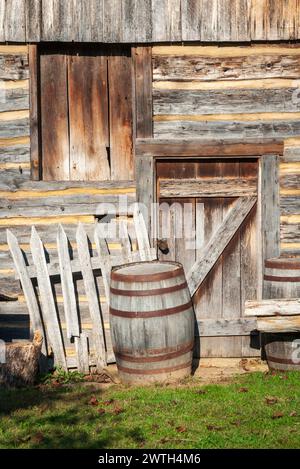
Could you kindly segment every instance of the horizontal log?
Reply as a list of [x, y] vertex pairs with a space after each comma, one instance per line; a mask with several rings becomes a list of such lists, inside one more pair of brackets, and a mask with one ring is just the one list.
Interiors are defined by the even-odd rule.
[[80, 222], [85, 223], [89, 223], [94, 224], [95, 220], [95, 216], [85, 215], [66, 215], [62, 216], [58, 216], [38, 217], [20, 217], [4, 218], [0, 218], [0, 228], [6, 228], [16, 226], [20, 226], [37, 225], [35, 226], [44, 225], [58, 224], [60, 223], [65, 224], [63, 223], [70, 224], [77, 224]]
[[224, 138], [224, 131], [221, 139], [193, 138], [194, 139], [186, 138], [181, 139], [172, 137], [170, 138], [136, 139], [136, 156], [178, 157], [190, 157], [197, 156], [201, 157], [216, 156], [236, 156], [245, 157], [257, 156], [270, 153], [275, 153], [282, 154], [283, 150], [283, 140], [275, 137], [271, 138], [243, 138], [242, 144], [234, 139]]
[[292, 215], [281, 216], [280, 219], [281, 223], [284, 224], [296, 224], [300, 223], [300, 214], [290, 214]]
[[248, 57], [252, 56], [256, 57], [260, 55], [272, 56], [274, 55], [291, 56], [298, 57], [300, 54], [300, 49], [298, 45], [275, 45], [271, 44], [263, 45], [239, 46], [224, 47], [216, 46], [206, 46], [196, 45], [176, 45], [172, 46], [166, 45], [161, 46], [157, 45], [153, 46], [152, 51], [153, 57], [157, 55], [174, 56], [192, 56], [208, 58], [207, 57], [214, 59], [217, 57], [226, 57], [230, 58], [237, 57]]
[[28, 79], [29, 77], [28, 54], [22, 51], [10, 52], [5, 54], [2, 49], [0, 52], [0, 80], [21, 80]]
[[279, 179], [280, 186], [280, 190], [282, 195], [292, 195], [293, 193], [292, 189], [296, 189], [296, 194], [300, 186], [300, 172], [297, 174], [289, 174], [283, 173], [283, 175], [280, 171], [280, 181]]
[[[245, 55], [243, 48], [237, 48], [240, 55], [229, 55], [228, 49], [232, 52], [232, 48], [215, 48], [215, 55], [205, 55], [205, 47], [198, 50], [200, 54], [194, 55], [181, 55], [170, 52], [169, 55], [157, 55], [154, 48], [152, 52], [153, 56], [153, 80], [179, 80], [186, 81], [190, 80], [207, 81], [231, 80], [229, 81], [254, 79], [256, 80], [270, 78], [291, 78], [298, 79], [300, 72], [300, 51], [296, 49], [298, 54], [291, 56], [286, 48], [286, 54], [281, 54], [279, 46], [277, 54], [275, 49], [273, 54], [261, 53], [258, 49], [257, 54]], [[251, 52], [255, 49], [251, 47], [246, 50]]]
[[299, 256], [300, 254], [300, 242], [287, 242], [289, 241], [284, 239], [280, 244], [281, 254], [281, 255], [286, 257], [295, 256]]
[[17, 169], [0, 170], [0, 190], [1, 192], [1, 188], [5, 188], [11, 186], [18, 185], [30, 179], [30, 170], [28, 169], [20, 170], [19, 168]]
[[155, 116], [172, 114], [173, 115], [200, 115], [243, 113], [254, 113], [299, 112], [299, 103], [294, 99], [295, 91], [294, 87], [289, 88], [267, 89], [235, 89], [233, 84], [231, 89], [197, 90], [169, 90], [153, 89], [153, 111]]
[[287, 316], [265, 317], [261, 317], [257, 318], [257, 328], [260, 332], [269, 333], [293, 332], [300, 332], [300, 316], [298, 315], [296, 316]]
[[299, 146], [287, 146], [285, 140], [285, 146], [284, 153], [281, 159], [282, 162], [288, 162], [286, 163], [293, 162], [300, 162], [300, 143], [298, 144]]
[[[281, 240], [284, 242], [295, 242], [300, 241], [300, 225], [298, 224], [281, 224], [280, 228]], [[298, 203], [298, 212], [299, 210], [299, 201]]]
[[244, 316], [259, 316], [296, 315], [300, 314], [300, 299], [296, 298], [297, 299], [269, 299], [257, 301], [245, 301], [245, 309]]
[[234, 318], [229, 318], [227, 319], [198, 319], [197, 322], [196, 333], [195, 331], [196, 336], [205, 337], [230, 336], [243, 336], [248, 335], [252, 332], [256, 330], [256, 319], [251, 318], [242, 318], [238, 319]]
[[[271, 114], [268, 114], [268, 120], [261, 119], [262, 116], [253, 114], [252, 117], [260, 120], [240, 120], [238, 115], [230, 120], [221, 120], [224, 116], [217, 120], [205, 120], [205, 116], [201, 116], [201, 120], [190, 120], [188, 115], [186, 120], [180, 120], [182, 116], [178, 116], [178, 120], [154, 121], [154, 137], [166, 139], [193, 138], [201, 137], [207, 139], [223, 139], [226, 134], [233, 138], [243, 140], [247, 138], [267, 139], [274, 138], [282, 140], [292, 135], [296, 135], [300, 133], [300, 114], [296, 119], [288, 120], [289, 117], [293, 117], [291, 112], [289, 116], [281, 116], [283, 120], [272, 120]], [[273, 117], [276, 118], [275, 114]]]
[[0, 192], [0, 197], [19, 198], [41, 197], [50, 195], [55, 196], [81, 194], [122, 194], [135, 193], [135, 182], [131, 180], [129, 181], [103, 181], [99, 182], [91, 181], [29, 181], [9, 187], [6, 192]]
[[[75, 219], [74, 224], [72, 218], [70, 223], [68, 223], [69, 218], [65, 217], [62, 222], [65, 231], [72, 245], [77, 246], [74, 242], [76, 237], [75, 234], [77, 226], [76, 224], [79, 220], [83, 223], [85, 231], [90, 239], [94, 239], [95, 219], [92, 217], [87, 217], [89, 222], [85, 223], [82, 217]], [[55, 217], [51, 225], [48, 223], [44, 225], [40, 223], [37, 229], [39, 235], [43, 243], [49, 248], [51, 246], [56, 246], [57, 236], [57, 230], [58, 226]], [[22, 248], [26, 249], [28, 247], [31, 234], [31, 225], [35, 223], [35, 219], [27, 220], [27, 224], [11, 226], [10, 229], [17, 238]], [[6, 226], [0, 229], [0, 251], [8, 250], [6, 231]], [[116, 222], [116, 231], [107, 234], [108, 243], [119, 243], [118, 230], [119, 222], [117, 217]], [[132, 240], [136, 238], [133, 223], [131, 218], [127, 218], [127, 223], [129, 234]], [[103, 224], [108, 220], [103, 220]]]
[[1, 118], [0, 121], [0, 138], [5, 138], [21, 136], [25, 136], [29, 135], [29, 120], [30, 119], [27, 118], [23, 119], [17, 119], [9, 121], [1, 121]]
[[14, 145], [16, 146], [5, 147], [1, 147], [0, 145], [0, 161], [1, 163], [8, 162], [18, 163], [19, 162], [29, 162], [30, 160], [30, 149], [29, 145]]
[[[274, 90], [290, 88], [298, 89], [299, 83], [297, 79], [283, 78], [271, 79], [253, 80], [247, 79], [243, 80], [207, 81], [183, 81], [179, 80], [167, 81], [154, 81], [152, 86], [156, 93], [170, 91], [201, 91], [212, 91], [229, 90], [233, 91], [260, 90]], [[299, 61], [300, 63], [300, 56]]]
[[281, 215], [285, 216], [286, 215], [296, 214], [300, 214], [300, 207], [299, 196], [289, 197], [291, 196], [283, 196], [281, 193], [280, 202], [280, 211]]
[[181, 113], [177, 114], [167, 113], [169, 114], [154, 115], [153, 119], [155, 123], [180, 121], [185, 122], [225, 122], [230, 121], [237, 122], [248, 122], [248, 123], [260, 121], [264, 121], [268, 122], [272, 121], [292, 121], [300, 118], [300, 112], [263, 112], [241, 113], [221, 113], [201, 114], [200, 112], [196, 114], [187, 114]]
[[165, 197], [169, 198], [176, 197], [234, 197], [255, 195], [257, 192], [257, 179], [237, 178], [218, 178], [210, 179], [204, 178], [206, 179], [159, 179], [159, 193], [160, 197]]
[[87, 195], [77, 196], [50, 197], [15, 200], [0, 198], [0, 218], [18, 217], [33, 217], [35, 216], [44, 217], [48, 215], [54, 216], [67, 215], [90, 215], [97, 216], [104, 215], [108, 213], [114, 214], [125, 215], [133, 213], [133, 206], [136, 197], [130, 194], [127, 200], [128, 205], [125, 206], [120, 203], [119, 196], [109, 195], [91, 196]]
[[13, 111], [20, 110], [29, 109], [29, 92], [28, 88], [19, 88], [13, 89], [15, 88], [0, 89], [0, 112], [9, 111]]

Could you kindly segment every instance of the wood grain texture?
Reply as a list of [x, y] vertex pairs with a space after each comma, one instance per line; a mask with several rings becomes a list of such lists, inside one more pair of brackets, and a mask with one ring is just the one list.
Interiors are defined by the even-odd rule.
[[111, 180], [125, 180], [132, 179], [134, 174], [133, 150], [132, 139], [133, 130], [132, 99], [132, 64], [130, 52], [123, 49], [108, 57], [109, 89], [110, 128], [110, 146]]
[[109, 137], [108, 118], [108, 94], [107, 71], [107, 57], [92, 48], [89, 52], [80, 49], [75, 53], [68, 56], [68, 86], [70, 149], [70, 180], [106, 180], [110, 178], [110, 170], [108, 158]]
[[45, 319], [47, 336], [48, 338], [54, 354], [56, 363], [66, 369], [66, 363], [63, 343], [58, 319], [56, 306], [52, 292], [51, 282], [48, 273], [47, 265], [43, 245], [34, 227], [32, 227], [32, 233], [30, 241], [32, 255], [36, 270], [41, 302], [42, 312], [43, 316]]
[[41, 136], [43, 144], [42, 147], [42, 176], [44, 180], [69, 180], [70, 176], [69, 159], [69, 151], [68, 106], [66, 55], [60, 54], [43, 54], [40, 56], [41, 76]]
[[148, 157], [158, 156], [161, 157], [193, 157], [197, 156], [201, 157], [214, 156], [218, 157], [235, 156], [246, 156], [253, 157], [271, 153], [275, 153], [282, 154], [283, 150], [283, 143], [281, 138], [243, 138], [242, 143], [232, 138], [224, 138], [224, 132], [221, 138], [217, 140], [201, 138], [174, 138], [137, 139], [136, 144], [136, 149], [137, 161], [141, 156]]
[[160, 197], [198, 197], [200, 193], [202, 197], [234, 197], [254, 195], [257, 193], [257, 183], [256, 179], [233, 177], [229, 178], [231, 179], [217, 178], [201, 180], [197, 179], [184, 179], [180, 180], [180, 185], [178, 185], [178, 180], [174, 179], [160, 179], [159, 183]]
[[30, 80], [30, 151], [31, 173], [31, 180], [39, 180], [41, 177], [42, 162], [40, 156], [41, 149], [40, 144], [40, 131], [39, 124], [40, 120], [39, 105], [40, 101], [39, 84], [39, 57], [36, 45], [29, 45], [29, 58]]
[[265, 299], [267, 300], [255, 301], [247, 301], [245, 305], [245, 316], [272, 316], [283, 315], [281, 316], [290, 315], [295, 315], [300, 314], [300, 299]]
[[135, 100], [136, 138], [143, 138], [152, 137], [153, 128], [152, 117], [152, 63], [151, 59], [152, 55], [152, 48], [148, 46], [149, 47], [136, 47], [132, 49], [132, 55], [134, 64], [135, 82]]
[[[233, 0], [228, 4], [228, 0], [140, 0], [112, 0], [108, 2], [101, 0], [74, 0], [61, 3], [57, 0], [44, 1], [40, 9], [37, 0], [8, 0], [0, 7], [0, 41], [59, 41], [70, 42], [74, 41], [115, 43], [203, 41], [244, 42], [270, 40], [289, 40], [299, 38], [299, 5], [298, 0]], [[32, 19], [29, 17], [32, 10]]]
[[213, 266], [237, 230], [256, 202], [256, 197], [249, 197], [247, 198], [240, 198], [233, 207], [225, 218], [222, 225], [214, 234], [194, 265], [191, 269], [188, 275], [188, 281], [190, 290], [192, 296], [195, 292]]

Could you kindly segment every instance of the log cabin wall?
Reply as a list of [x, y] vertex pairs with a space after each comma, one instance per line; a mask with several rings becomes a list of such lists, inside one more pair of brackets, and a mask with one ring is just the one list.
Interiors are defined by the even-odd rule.
[[245, 137], [264, 138], [280, 138], [284, 141], [285, 151], [279, 166], [281, 223], [281, 249], [284, 256], [300, 254], [300, 235], [299, 228], [300, 202], [299, 183], [300, 139], [300, 105], [299, 94], [300, 48], [298, 44], [284, 44], [259, 44], [247, 46], [212, 46], [194, 45], [172, 46], [153, 46], [152, 51], [153, 81], [152, 93], [153, 105], [153, 128], [154, 138], [196, 138], [200, 137], [216, 139], [233, 138], [242, 141]]
[[[98, 173], [89, 179], [97, 179], [100, 183], [87, 181], [89, 175], [80, 176], [72, 175], [55, 176], [56, 180], [51, 182], [32, 180], [41, 178], [37, 170], [39, 162], [35, 159], [38, 152], [37, 124], [36, 115], [39, 104], [37, 100], [38, 75], [35, 71], [36, 45], [0, 45], [0, 293], [10, 298], [17, 298], [24, 305], [24, 299], [19, 282], [15, 278], [13, 265], [6, 239], [6, 229], [9, 228], [17, 237], [25, 254], [30, 252], [30, 237], [31, 225], [35, 225], [48, 252], [49, 257], [57, 255], [56, 240], [58, 223], [62, 223], [74, 247], [76, 247], [75, 234], [78, 222], [83, 224], [89, 236], [93, 240], [94, 223], [103, 217], [104, 213], [99, 210], [99, 203], [117, 203], [120, 195], [128, 198], [129, 205], [135, 201], [135, 186], [132, 179], [133, 161], [122, 171], [122, 165], [116, 165], [112, 179], [122, 179], [122, 181], [111, 181], [105, 175], [105, 168], [96, 163]], [[109, 244], [114, 253], [122, 248], [115, 238]], [[80, 280], [77, 287], [79, 295], [85, 290]], [[21, 335], [28, 329], [28, 325], [17, 329]], [[29, 109], [29, 97], [31, 93], [31, 113]], [[54, 170], [54, 166], [48, 165], [48, 171]], [[91, 249], [95, 254], [95, 246], [92, 242]], [[80, 296], [80, 301], [85, 302], [85, 297]], [[61, 301], [61, 293], [58, 286], [58, 294]], [[113, 63], [112, 67], [118, 68], [118, 64]], [[85, 179], [84, 184], [76, 180]], [[97, 136], [97, 129], [92, 130]], [[90, 100], [86, 106], [91, 107]], [[113, 119], [118, 120], [120, 114]], [[118, 150], [116, 154], [124, 154]], [[79, 99], [83, 96], [79, 92]], [[58, 181], [65, 178], [65, 182]], [[115, 92], [114, 97], [118, 98]]]
[[[115, 200], [118, 194], [128, 195], [131, 202], [135, 199], [135, 185], [133, 180], [100, 183], [84, 182], [84, 189], [80, 182], [49, 182], [30, 181], [29, 146], [31, 142], [31, 179], [41, 178], [36, 163], [37, 123], [32, 115], [29, 140], [28, 101], [28, 45], [32, 60], [40, 43], [68, 43], [135, 44], [132, 52], [136, 84], [135, 93], [136, 137], [153, 137], [188, 138], [204, 136], [220, 138], [228, 137], [242, 140], [246, 134], [255, 137], [282, 137], [285, 141], [285, 151], [279, 166], [281, 222], [281, 253], [287, 256], [300, 254], [299, 219], [300, 215], [299, 188], [300, 143], [299, 106], [293, 100], [300, 72], [298, 43], [290, 44], [286, 41], [300, 40], [300, 0], [118, 0], [76, 0], [69, 2], [58, 0], [0, 0], [0, 59], [1, 85], [9, 99], [0, 102], [0, 133], [1, 185], [0, 242], [0, 291], [19, 298], [18, 306], [25, 302], [18, 283], [14, 278], [13, 267], [6, 242], [5, 228], [10, 227], [20, 241], [25, 252], [29, 252], [30, 225], [35, 223], [50, 256], [55, 252], [57, 223], [62, 223], [71, 239], [75, 244], [75, 227], [79, 221], [85, 224], [87, 232], [91, 235], [96, 217], [96, 207], [99, 203]], [[36, 70], [30, 70], [32, 93], [38, 88]], [[248, 344], [244, 342], [244, 354], [250, 353]], [[111, 242], [111, 249], [120, 249], [118, 243]], [[38, 112], [31, 102], [31, 111]]]

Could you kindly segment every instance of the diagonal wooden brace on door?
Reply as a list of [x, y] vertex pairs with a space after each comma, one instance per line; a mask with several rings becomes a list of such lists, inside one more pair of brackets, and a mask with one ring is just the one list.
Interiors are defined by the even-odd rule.
[[254, 195], [250, 197], [239, 197], [226, 216], [223, 222], [217, 230], [212, 236], [208, 243], [201, 250], [198, 258], [187, 275], [187, 280], [191, 295], [192, 297], [197, 290], [217, 261], [251, 210], [255, 204], [257, 199]]

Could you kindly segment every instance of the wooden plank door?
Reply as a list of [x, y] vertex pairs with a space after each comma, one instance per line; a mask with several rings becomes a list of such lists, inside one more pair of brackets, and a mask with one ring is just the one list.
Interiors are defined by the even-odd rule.
[[[257, 194], [257, 178], [258, 164], [257, 160], [201, 160], [197, 162], [157, 162], [158, 193], [160, 204], [164, 203], [171, 207], [168, 217], [170, 225], [170, 232], [164, 245], [164, 252], [159, 250], [159, 259], [172, 259], [182, 262], [187, 275], [190, 270], [217, 231], [222, 225], [226, 217], [240, 199], [234, 195], [244, 191], [245, 199], [250, 195]], [[258, 274], [260, 250], [257, 207], [255, 201], [250, 203], [248, 214], [210, 270], [193, 297], [195, 312], [199, 327], [201, 357], [234, 357], [258, 355], [259, 351], [255, 348], [250, 347], [250, 338], [247, 322], [243, 317], [245, 299], [256, 299], [258, 288]], [[189, 202], [192, 221], [181, 238], [176, 237], [176, 232], [182, 212], [177, 208]], [[168, 180], [174, 183], [173, 193], [178, 196], [169, 198], [161, 196], [168, 193], [166, 189]], [[199, 192], [191, 190], [191, 185], [187, 191], [188, 181], [200, 188]], [[166, 220], [166, 211], [160, 218]], [[176, 180], [178, 180], [178, 186], [176, 191]], [[226, 196], [230, 191], [233, 187], [233, 192]], [[183, 197], [188, 193], [191, 197]], [[211, 186], [213, 192], [209, 192]]]

